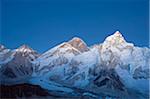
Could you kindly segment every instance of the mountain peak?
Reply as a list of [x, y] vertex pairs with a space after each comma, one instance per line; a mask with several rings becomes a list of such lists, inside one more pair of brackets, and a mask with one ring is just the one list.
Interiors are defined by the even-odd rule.
[[[7, 49], [4, 45], [0, 44], [0, 52], [4, 51], [5, 49], [6, 52], [9, 51], [9, 49]], [[7, 50], [8, 51], [6, 51], [6, 50]]]
[[73, 44], [77, 44], [84, 43], [86, 46], [86, 44], [81, 38], [77, 37], [73, 37], [69, 42], [69, 45], [70, 43], [73, 47]]
[[30, 48], [28, 45], [24, 44], [21, 46], [19, 47], [21, 48]]
[[105, 43], [112, 45], [122, 45], [123, 43], [127, 43], [126, 42], [124, 38], [120, 32], [118, 31], [117, 30], [114, 34], [107, 37], [104, 42]]
[[3, 49], [5, 49], [4, 45], [0, 44], [0, 50]]
[[82, 41], [81, 40], [81, 38], [77, 37], [73, 37], [72, 40]]
[[74, 47], [75, 48], [82, 52], [88, 51], [89, 50], [86, 44], [83, 40], [78, 37], [75, 37], [71, 39], [68, 43]]
[[113, 35], [115, 36], [119, 36], [122, 37], [122, 33], [121, 35], [120, 31], [116, 31]]
[[18, 52], [25, 52], [23, 53], [28, 52], [30, 52], [28, 53], [33, 52], [35, 51], [27, 45], [24, 44], [17, 49], [15, 50]]

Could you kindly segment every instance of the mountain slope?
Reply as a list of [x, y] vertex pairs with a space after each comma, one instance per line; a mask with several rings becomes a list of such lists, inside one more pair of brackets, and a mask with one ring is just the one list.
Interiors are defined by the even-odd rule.
[[128, 43], [119, 31], [116, 31], [115, 33], [105, 38], [103, 43], [88, 47], [84, 41], [76, 37], [71, 40], [67, 42], [62, 43], [40, 55], [30, 48], [25, 45], [15, 50], [10, 50], [1, 45], [0, 48], [0, 61], [1, 69], [0, 67], [1, 72], [0, 76], [3, 84], [14, 84], [27, 82], [34, 85], [39, 85], [43, 88], [48, 90], [53, 93], [61, 95], [62, 97], [66, 95], [76, 96], [83, 96], [83, 94], [94, 95], [91, 97], [96, 97], [96, 99], [102, 97], [107, 97], [107, 96], [124, 99], [147, 99], [149, 93], [148, 83], [150, 78], [149, 74], [150, 56], [150, 49], [145, 47], [144, 48], [135, 46], [131, 43]]
[[[76, 48], [76, 49], [79, 53], [68, 58], [69, 53], [65, 50], [60, 47], [64, 44], [58, 46], [47, 52], [44, 55], [49, 55], [49, 59], [45, 59], [43, 60], [48, 60], [44, 63], [50, 63], [52, 62], [56, 64], [50, 65], [51, 64], [44, 65], [42, 60], [39, 66], [44, 68], [40, 71], [41, 72], [43, 77], [42, 79], [44, 79], [48, 81], [52, 80], [56, 82], [61, 82], [62, 84], [66, 84], [73, 87], [82, 88], [86, 90], [89, 90], [93, 92], [98, 94], [98, 90], [106, 90], [106, 91], [102, 93], [106, 94], [113, 95], [113, 94], [115, 90], [117, 92], [116, 96], [119, 95], [125, 96], [123, 95], [126, 94], [126, 96], [134, 91], [136, 93], [134, 94], [140, 93], [145, 95], [148, 96], [148, 91], [149, 91], [148, 87], [149, 75], [148, 71], [149, 71], [148, 67], [150, 62], [150, 49], [146, 48], [142, 48], [136, 47], [131, 43], [126, 42], [126, 41], [122, 35], [119, 31], [117, 31], [112, 35], [108, 36], [102, 44], [93, 46], [86, 51], [82, 52]], [[52, 53], [50, 55], [48, 52], [60, 52], [58, 51], [62, 52], [52, 56], [51, 57]], [[74, 48], [73, 46], [68, 46], [64, 49]], [[48, 69], [47, 72], [43, 73], [41, 71], [46, 71], [44, 70]], [[141, 83], [142, 87], [138, 88], [137, 88]], [[61, 60], [62, 64], [57, 64]], [[72, 41], [77, 42], [74, 39], [70, 41]], [[136, 83], [134, 84], [131, 83]]]
[[6, 63], [12, 59], [12, 51], [11, 53], [10, 49], [5, 48], [4, 46], [0, 44], [0, 67], [1, 69], [1, 65]]
[[7, 84], [11, 84], [23, 82], [27, 80], [32, 75], [33, 69], [33, 65], [32, 61], [34, 61], [38, 56], [38, 54], [33, 50], [27, 46], [25, 45], [22, 46], [17, 49], [10, 51], [11, 55], [8, 57], [11, 57], [11, 60], [10, 60], [5, 63], [3, 63], [0, 69], [1, 83]]
[[[64, 77], [65, 69], [67, 69], [69, 65], [68, 65], [73, 57], [78, 55], [89, 50], [85, 43], [80, 39], [78, 38], [74, 38], [68, 42], [65, 42], [51, 49], [43, 54], [35, 61], [36, 67], [36, 72], [40, 74], [38, 74], [36, 75], [41, 75], [45, 74], [50, 76], [52, 74], [53, 77], [50, 78], [54, 79], [56, 78], [58, 79], [62, 77]], [[50, 71], [52, 72], [49, 72]]]

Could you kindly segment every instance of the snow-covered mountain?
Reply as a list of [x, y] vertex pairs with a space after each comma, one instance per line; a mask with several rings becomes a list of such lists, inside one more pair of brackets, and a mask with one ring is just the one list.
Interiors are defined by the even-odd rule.
[[32, 63], [38, 56], [37, 52], [36, 52], [32, 49], [26, 45], [22, 45], [22, 46], [14, 50], [10, 50], [6, 49], [0, 51], [1, 55], [1, 59], [5, 59], [4, 62], [1, 62], [1, 66], [0, 70], [1, 72], [0, 71], [1, 83], [4, 84], [12, 84], [17, 83], [24, 82], [30, 78], [33, 72], [33, 63]]
[[[69, 65], [67, 64], [71, 63], [72, 58], [84, 52], [89, 51], [89, 49], [84, 42], [85, 41], [83, 41], [79, 38], [76, 37], [74, 38], [68, 42], [65, 42], [49, 50], [43, 54], [38, 58], [37, 59], [35, 62], [36, 66], [36, 73], [40, 73], [36, 75], [40, 75], [41, 74], [42, 76], [47, 73], [50, 73], [47, 75], [51, 75], [52, 73], [52, 76], [56, 77], [56, 78], [63, 77], [63, 73], [66, 71], [64, 69], [68, 68]], [[59, 73], [62, 72], [62, 74]], [[54, 75], [55, 73], [56, 75]], [[52, 72], [49, 72], [50, 71]], [[57, 77], [56, 76], [57, 75]]]
[[12, 59], [11, 54], [12, 54], [10, 50], [10, 49], [5, 48], [4, 46], [0, 44], [0, 67], [1, 69], [1, 65], [5, 63], [6, 63]]
[[[68, 95], [70, 94], [73, 95], [82, 95], [88, 92], [88, 95], [91, 94], [96, 96], [96, 98], [103, 96], [105, 97], [109, 96], [124, 99], [147, 99], [149, 92], [149, 81], [150, 77], [149, 73], [150, 57], [150, 49], [145, 47], [138, 47], [131, 43], [127, 42], [119, 31], [116, 31], [115, 33], [105, 38], [104, 43], [93, 45], [95, 46], [88, 47], [86, 43], [81, 39], [75, 36], [72, 40], [62, 43], [40, 55], [39, 55], [33, 50], [25, 45], [15, 50], [10, 50], [5, 48], [1, 44], [0, 49], [0, 58], [1, 72], [2, 70], [1, 76], [5, 79], [7, 78], [7, 80], [2, 80], [4, 84], [5, 83], [19, 82], [24, 80], [29, 83], [39, 85], [43, 88], [48, 90], [55, 91], [55, 94], [61, 91], [62, 92]], [[78, 91], [76, 90], [82, 90], [82, 93]]]

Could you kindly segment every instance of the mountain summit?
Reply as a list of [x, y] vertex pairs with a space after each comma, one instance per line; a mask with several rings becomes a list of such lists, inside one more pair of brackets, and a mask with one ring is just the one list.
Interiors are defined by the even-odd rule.
[[27, 45], [25, 45], [25, 44], [21, 46], [17, 49], [16, 50], [17, 52], [21, 52], [25, 53], [27, 53], [25, 52], [30, 53], [35, 51]]
[[114, 47], [123, 49], [123, 48], [127, 47], [131, 47], [135, 46], [131, 43], [126, 42], [126, 41], [122, 35], [119, 31], [117, 31], [112, 35], [108, 36], [105, 40], [103, 44], [103, 47], [107, 48]]
[[6, 48], [4, 46], [0, 44], [0, 52], [4, 49]]
[[89, 50], [85, 42], [79, 38], [78, 37], [74, 37], [73, 39], [68, 42], [68, 43], [74, 47], [75, 48], [82, 52], [88, 51]]
[[118, 45], [122, 44], [126, 42], [123, 36], [122, 35], [119, 31], [117, 31], [112, 35], [108, 36], [105, 40], [105, 42], [109, 43], [111, 45]]

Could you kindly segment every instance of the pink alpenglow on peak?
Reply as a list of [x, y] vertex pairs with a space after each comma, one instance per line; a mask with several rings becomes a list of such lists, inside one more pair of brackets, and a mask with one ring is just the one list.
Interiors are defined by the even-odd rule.
[[78, 37], [74, 37], [73, 39], [68, 42], [69, 44], [73, 46], [73, 47], [77, 49], [81, 52], [85, 52], [89, 50], [85, 42], [79, 38]]
[[123, 36], [122, 35], [119, 31], [117, 31], [112, 35], [108, 36], [105, 40], [103, 45], [112, 46], [133, 46], [133, 44], [131, 43], [127, 43]]

